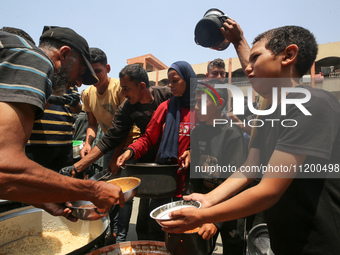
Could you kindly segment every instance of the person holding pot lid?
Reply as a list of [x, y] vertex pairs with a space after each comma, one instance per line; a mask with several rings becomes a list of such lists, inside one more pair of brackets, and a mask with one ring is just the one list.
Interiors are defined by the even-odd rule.
[[[331, 92], [299, 84], [302, 76], [310, 70], [317, 56], [318, 48], [314, 35], [306, 29], [298, 26], [285, 26], [266, 31], [255, 38], [250, 54], [249, 63], [245, 70], [253, 88], [271, 103], [275, 98], [280, 102], [273, 112], [260, 118], [279, 119], [276, 125], [265, 124], [257, 129], [257, 133], [252, 144], [246, 161], [243, 166], [222, 184], [206, 195], [194, 194], [184, 199], [200, 200], [205, 208], [198, 210], [186, 208], [169, 213], [172, 220], [162, 222], [165, 231], [176, 233], [191, 229], [204, 223], [235, 219], [264, 211], [269, 233], [271, 248], [274, 254], [327, 254], [331, 255], [340, 253], [340, 181], [339, 177], [340, 153], [340, 105], [338, 100]], [[302, 99], [309, 98], [299, 105], [293, 104], [287, 105], [286, 114], [280, 114], [285, 104], [273, 96], [273, 88], [284, 89], [291, 92], [280, 94], [288, 99], [298, 103]], [[262, 170], [260, 182], [255, 186], [240, 192], [245, 186], [259, 176], [257, 168]], [[298, 124], [281, 126], [280, 124], [284, 119]], [[316, 171], [317, 164], [324, 170]], [[316, 170], [311, 172], [311, 167]]]
[[169, 86], [173, 95], [171, 99], [166, 101], [159, 105], [147, 127], [145, 132], [135, 143], [131, 144], [128, 148], [117, 160], [117, 166], [121, 167], [129, 158], [137, 159], [143, 156], [148, 150], [157, 145], [160, 138], [161, 140], [155, 162], [162, 164], [172, 164], [177, 163], [185, 167], [183, 170], [179, 170], [177, 174], [177, 189], [172, 198], [158, 199], [151, 199], [149, 209], [145, 214], [145, 221], [150, 221], [149, 225], [154, 229], [149, 229], [150, 240], [157, 240], [164, 241], [164, 234], [161, 230], [160, 226], [153, 220], [149, 217], [149, 213], [155, 208], [172, 200], [181, 198], [186, 187], [185, 183], [188, 177], [188, 168], [190, 160], [189, 154], [190, 142], [190, 132], [193, 126], [189, 116], [194, 113], [190, 110], [190, 106], [194, 106], [195, 102], [196, 75], [190, 64], [184, 61], [177, 61], [171, 65], [168, 71]]

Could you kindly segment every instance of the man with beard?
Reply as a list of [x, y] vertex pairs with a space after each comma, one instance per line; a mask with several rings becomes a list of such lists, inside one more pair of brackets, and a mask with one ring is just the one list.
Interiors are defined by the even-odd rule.
[[[77, 59], [73, 58], [58, 69], [54, 76], [54, 81], [57, 87], [53, 93], [57, 95], [49, 96], [48, 101], [49, 104], [45, 110], [42, 118], [34, 122], [32, 133], [25, 148], [25, 151], [28, 158], [38, 163], [47, 168], [57, 171], [61, 168], [71, 164], [73, 164], [73, 132], [72, 134], [73, 117], [72, 113], [80, 113], [81, 107], [78, 91], [76, 86], [73, 87], [75, 80], [69, 85], [70, 75], [68, 72], [72, 67]], [[49, 47], [59, 47], [61, 43], [48, 39], [42, 38], [40, 41], [40, 45], [46, 45]], [[66, 94], [62, 93], [67, 89]], [[72, 87], [68, 88], [71, 84]]]
[[[58, 203], [69, 201], [83, 200], [92, 201], [98, 208], [110, 208], [119, 201], [123, 205], [122, 192], [118, 186], [104, 182], [97, 182], [66, 177], [45, 168], [26, 157], [24, 149], [32, 130], [34, 120], [41, 118], [43, 114], [47, 98], [51, 95], [52, 89], [64, 93], [65, 89], [73, 85], [90, 84], [94, 83], [98, 80], [89, 62], [89, 48], [85, 39], [69, 28], [54, 27], [44, 30], [40, 40], [39, 50], [35, 45], [24, 38], [0, 30], [0, 116], [0, 155], [0, 198], [31, 204], [44, 209], [54, 215], [63, 215], [70, 218], [70, 210]], [[59, 73], [68, 78], [63, 82], [59, 82]], [[56, 83], [52, 81], [56, 73]]]

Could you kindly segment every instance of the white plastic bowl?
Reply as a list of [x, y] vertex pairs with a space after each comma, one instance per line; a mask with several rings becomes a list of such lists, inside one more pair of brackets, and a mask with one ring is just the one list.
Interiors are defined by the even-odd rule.
[[150, 213], [150, 217], [154, 219], [162, 226], [161, 222], [163, 221], [170, 220], [169, 213], [183, 208], [194, 207], [198, 209], [201, 207], [201, 203], [198, 201], [187, 201], [181, 200], [179, 201], [173, 202], [160, 206], [156, 208]]

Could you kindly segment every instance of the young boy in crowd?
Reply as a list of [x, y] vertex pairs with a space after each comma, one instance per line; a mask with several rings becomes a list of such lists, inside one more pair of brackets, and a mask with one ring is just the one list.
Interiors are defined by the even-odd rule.
[[[228, 101], [228, 89], [213, 89], [218, 93], [216, 94], [207, 86], [214, 87], [214, 82], [221, 83], [216, 79], [204, 83], [198, 83], [198, 88], [196, 91], [196, 102], [195, 111], [199, 125], [192, 131], [191, 138], [191, 166], [194, 168], [198, 166], [205, 168], [198, 172], [192, 169], [191, 179], [192, 191], [205, 194], [211, 191], [223, 182], [230, 174], [217, 171], [217, 167], [221, 168], [231, 166], [237, 169], [243, 164], [246, 158], [247, 150], [244, 144], [243, 133], [237, 125], [231, 126], [229, 124], [213, 126], [214, 119], [220, 119], [222, 112]], [[209, 239], [213, 237], [215, 242], [220, 231], [223, 247], [223, 254], [237, 254], [242, 255], [244, 246], [242, 235], [237, 227], [238, 220], [231, 221], [219, 222], [214, 224], [210, 223], [204, 224], [200, 229], [198, 233], [205, 239]], [[202, 102], [204, 99], [206, 103], [206, 114], [202, 114]], [[244, 224], [244, 221], [239, 222]]]
[[[311, 67], [317, 55], [317, 44], [313, 35], [306, 29], [296, 26], [286, 26], [267, 31], [255, 38], [250, 54], [249, 63], [245, 70], [254, 90], [274, 105], [272, 113], [260, 117], [265, 124], [257, 129], [257, 133], [246, 161], [235, 174], [207, 195], [193, 194], [184, 199], [200, 200], [203, 204], [204, 209], [196, 210], [186, 208], [171, 213], [172, 221], [164, 222], [164, 230], [170, 232], [182, 232], [208, 222], [227, 221], [264, 211], [266, 217], [272, 249], [275, 255], [286, 254], [340, 254], [340, 183], [339, 179], [340, 131], [340, 104], [334, 95], [326, 91], [299, 84], [300, 79]], [[267, 168], [259, 184], [235, 195], [256, 177], [257, 171], [248, 171], [254, 166]], [[320, 165], [324, 170], [320, 174], [306, 172]], [[279, 120], [274, 123], [265, 121], [265, 119]], [[273, 93], [273, 88], [277, 88], [279, 93]]]

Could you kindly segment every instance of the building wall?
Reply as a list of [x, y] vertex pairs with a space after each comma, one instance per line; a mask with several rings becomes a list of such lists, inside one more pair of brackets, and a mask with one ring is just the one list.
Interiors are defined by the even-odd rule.
[[329, 57], [340, 57], [340, 41], [338, 42], [336, 42], [324, 44], [320, 44], [319, 47], [318, 56], [317, 54], [316, 62], [322, 59]]

